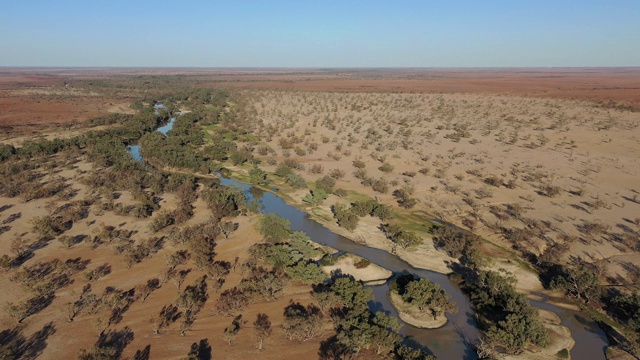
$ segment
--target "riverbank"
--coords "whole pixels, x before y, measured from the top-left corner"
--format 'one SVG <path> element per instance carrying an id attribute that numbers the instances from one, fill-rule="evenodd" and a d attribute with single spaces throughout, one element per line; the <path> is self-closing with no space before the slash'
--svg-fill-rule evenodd
<path id="1" fill-rule="evenodd" d="M 283 202 L 296 209 L 305 219 L 312 218 L 316 224 L 312 228 L 298 229 L 305 231 L 309 230 L 314 231 L 319 227 L 324 228 L 326 232 L 321 233 L 331 232 L 342 238 L 348 239 L 352 244 L 343 244 L 337 248 L 363 256 L 369 259 L 384 259 L 383 264 L 393 271 L 398 272 L 408 271 L 418 275 L 426 270 L 433 273 L 420 275 L 447 286 L 446 291 L 454 295 L 456 304 L 464 304 L 458 314 L 448 317 L 450 322 L 454 324 L 452 329 L 449 323 L 442 328 L 447 333 L 454 331 L 464 322 L 468 321 L 468 314 L 471 314 L 469 300 L 466 295 L 462 295 L 459 288 L 448 280 L 443 279 L 445 273 L 451 273 L 449 267 L 443 266 L 439 269 L 445 271 L 433 271 L 438 269 L 415 266 L 404 259 L 403 255 L 399 250 L 394 254 L 392 250 L 391 242 L 386 239 L 380 242 L 384 246 L 376 246 L 371 242 L 372 238 L 381 237 L 380 232 L 377 228 L 375 218 L 367 217 L 362 218 L 355 232 L 349 232 L 339 227 L 331 220 L 330 205 L 338 200 L 344 202 L 352 199 L 338 198 L 330 196 L 322 207 L 310 207 L 301 202 L 301 197 L 304 191 L 292 191 L 285 184 L 272 183 L 271 187 L 276 186 L 273 190 L 263 189 L 272 196 L 279 198 Z M 573 335 L 580 345 L 577 350 L 572 351 L 574 358 L 587 354 L 592 354 L 594 359 L 604 359 L 604 352 L 601 357 L 596 355 L 608 344 L 602 340 L 597 340 L 591 336 L 592 332 L 585 326 L 580 325 L 576 320 L 592 323 L 583 314 L 566 310 L 546 303 L 533 305 L 537 308 L 542 306 L 562 315 L 562 323 L 576 333 L 569 333 L 561 337 L 565 339 L 568 347 Z M 516 268 L 526 272 L 530 279 L 539 282 L 536 275 L 527 271 L 514 262 L 507 260 L 493 263 L 494 268 L 497 264 L 503 264 L 507 267 Z M 301 217 L 289 211 L 283 212 L 279 210 L 282 206 L 278 205 L 272 209 L 281 216 L 286 217 L 292 215 L 296 218 Z M 244 169 L 232 168 L 233 172 L 232 177 L 238 177 L 245 181 L 246 175 L 241 174 Z M 368 234 L 360 232 L 361 236 L 355 237 L 354 234 L 358 234 L 358 230 L 363 228 L 371 230 Z M 323 244 L 328 241 L 325 234 L 315 239 Z M 427 257 L 418 260 L 426 263 L 435 264 L 434 260 Z M 387 303 L 389 308 L 393 308 L 388 299 L 385 291 L 382 297 L 387 298 L 383 303 Z M 426 337 L 439 336 L 435 333 L 431 333 L 420 340 L 429 342 Z M 372 250 L 360 250 L 354 251 L 355 248 L 364 248 Z M 441 261 L 441 264 L 447 265 L 452 262 Z M 402 261 L 406 264 L 398 267 Z M 377 301 L 381 301 L 381 297 L 376 297 Z M 557 332 L 551 332 L 558 338 Z M 412 329 L 407 334 L 415 333 Z M 379 253 L 384 251 L 386 257 Z M 398 261 L 390 260 L 395 257 Z M 334 240 L 329 240 L 329 245 Z M 599 349 L 597 354 L 595 348 Z"/>

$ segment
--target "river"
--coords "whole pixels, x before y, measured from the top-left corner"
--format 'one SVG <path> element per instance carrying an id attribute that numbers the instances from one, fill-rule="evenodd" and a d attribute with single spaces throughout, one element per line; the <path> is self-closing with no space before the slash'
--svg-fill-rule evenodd
<path id="1" fill-rule="evenodd" d="M 409 341 L 442 359 L 462 359 L 467 360 L 478 359 L 472 345 L 480 334 L 475 321 L 469 298 L 446 275 L 423 269 L 415 268 L 396 256 L 385 251 L 358 244 L 340 235 L 334 233 L 311 218 L 307 214 L 287 204 L 274 193 L 253 189 L 251 185 L 227 178 L 220 177 L 221 184 L 225 186 L 240 186 L 251 201 L 255 194 L 260 194 L 258 200 L 262 206 L 261 213 L 274 213 L 290 221 L 292 230 L 305 232 L 314 242 L 357 255 L 394 272 L 396 276 L 403 273 L 411 273 L 437 283 L 449 294 L 458 307 L 457 314 L 447 314 L 448 321 L 446 325 L 437 329 L 420 329 L 407 324 L 402 326 L 400 333 L 409 337 Z M 578 312 L 561 308 L 547 302 L 530 300 L 533 306 L 554 312 L 560 317 L 563 325 L 569 328 L 576 343 L 571 352 L 572 359 L 605 360 L 604 349 L 608 344 L 605 334 L 588 316 Z M 383 311 L 397 317 L 397 312 L 386 297 L 389 287 L 389 280 L 385 285 L 371 286 L 375 299 L 368 304 L 373 311 Z M 138 160 L 142 160 L 139 145 L 129 146 L 130 153 Z M 173 126 L 175 118 L 171 117 L 169 123 L 157 129 L 166 135 Z"/>

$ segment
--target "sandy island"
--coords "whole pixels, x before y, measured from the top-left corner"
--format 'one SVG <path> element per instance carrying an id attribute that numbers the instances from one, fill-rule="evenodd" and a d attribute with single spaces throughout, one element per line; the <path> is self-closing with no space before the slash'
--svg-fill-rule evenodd
<path id="1" fill-rule="evenodd" d="M 373 263 L 369 263 L 365 268 L 358 268 L 354 265 L 364 258 L 351 254 L 345 254 L 340 256 L 334 265 L 324 266 L 322 268 L 325 273 L 329 275 L 338 270 L 343 274 L 347 274 L 353 276 L 356 280 L 361 281 L 369 285 L 378 285 L 383 284 L 394 274 L 390 271 Z"/>
<path id="2" fill-rule="evenodd" d="M 440 316 L 434 319 L 431 315 L 420 311 L 417 306 L 414 306 L 404 301 L 400 295 L 395 290 L 391 290 L 387 293 L 391 303 L 398 312 L 400 319 L 406 323 L 419 328 L 430 329 L 438 328 L 443 326 L 448 322 L 446 316 Z"/>

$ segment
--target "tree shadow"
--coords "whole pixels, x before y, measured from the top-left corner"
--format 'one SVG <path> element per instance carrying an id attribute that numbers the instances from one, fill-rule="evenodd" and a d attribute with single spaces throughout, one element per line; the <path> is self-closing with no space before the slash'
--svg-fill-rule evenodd
<path id="1" fill-rule="evenodd" d="M 6 225 L 4 226 L 0 226 L 0 235 L 2 235 L 2 234 L 11 230 L 11 226 Z"/>
<path id="2" fill-rule="evenodd" d="M 108 330 L 101 334 L 96 342 L 95 347 L 99 349 L 107 349 L 111 350 L 113 359 L 118 359 L 121 357 L 122 353 L 126 347 L 134 338 L 134 334 L 132 330 L 127 326 L 121 330 Z"/>
<path id="3" fill-rule="evenodd" d="M 31 335 L 28 339 L 22 334 L 22 328 L 18 327 L 11 329 L 2 331 L 0 334 L 0 345 L 10 351 L 11 358 L 16 359 L 21 359 L 30 360 L 38 358 L 47 346 L 47 338 L 56 332 L 55 327 L 51 321 L 40 330 Z"/>
<path id="4" fill-rule="evenodd" d="M 3 220 L 2 224 L 4 225 L 9 224 L 18 219 L 22 216 L 21 212 L 16 213 L 12 214 L 11 215 L 6 218 L 8 219 Z"/>
<path id="5" fill-rule="evenodd" d="M 337 336 L 333 336 L 325 340 L 320 343 L 320 347 L 318 353 L 319 359 L 324 360 L 340 360 L 350 357 L 348 356 L 352 353 L 348 347 L 338 341 Z"/>
<path id="6" fill-rule="evenodd" d="M 43 328 L 32 335 L 26 342 L 23 349 L 20 359 L 35 359 L 42 354 L 42 353 L 47 346 L 47 338 L 56 332 L 55 327 L 51 321 L 50 323 L 46 324 Z"/>
<path id="7" fill-rule="evenodd" d="M 55 298 L 55 293 L 49 293 L 43 295 L 37 296 L 27 300 L 27 306 L 28 310 L 27 317 L 38 313 L 49 306 Z"/>
<path id="8" fill-rule="evenodd" d="M 208 360 L 212 360 L 212 348 L 208 341 L 208 337 L 204 339 L 201 339 L 198 343 L 194 342 L 191 346 L 190 351 L 188 355 L 188 359 Z"/>
<path id="9" fill-rule="evenodd" d="M 426 346 L 421 344 L 411 336 L 405 336 L 401 342 L 401 344 L 413 349 L 417 349 L 422 351 L 427 354 L 435 356 L 435 354 Z"/>
<path id="10" fill-rule="evenodd" d="M 150 358 L 150 353 L 151 345 L 147 345 L 144 349 L 140 350 L 137 350 L 133 357 L 132 356 L 132 360 L 149 360 Z"/>

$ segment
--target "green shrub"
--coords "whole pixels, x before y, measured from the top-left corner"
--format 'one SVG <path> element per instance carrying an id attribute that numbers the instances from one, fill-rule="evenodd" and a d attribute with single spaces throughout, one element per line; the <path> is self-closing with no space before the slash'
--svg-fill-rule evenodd
<path id="1" fill-rule="evenodd" d="M 363 258 L 353 264 L 358 269 L 362 269 L 367 267 L 372 263 L 368 260 Z"/>

